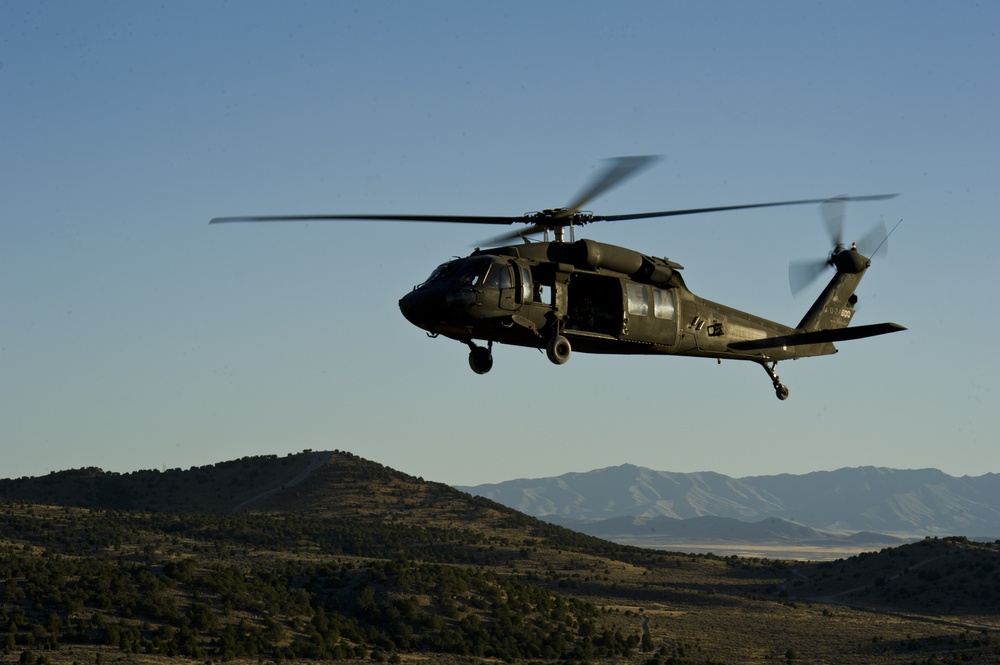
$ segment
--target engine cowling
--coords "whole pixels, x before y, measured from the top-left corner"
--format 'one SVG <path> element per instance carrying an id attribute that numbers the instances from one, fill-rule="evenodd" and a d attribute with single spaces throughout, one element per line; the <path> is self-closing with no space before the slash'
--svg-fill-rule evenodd
<path id="1" fill-rule="evenodd" d="M 633 250 L 587 239 L 571 243 L 572 260 L 575 265 L 592 269 L 604 269 L 625 274 L 638 281 L 654 284 L 663 284 L 669 281 L 674 273 L 674 269 L 667 262 L 655 259 Z"/>

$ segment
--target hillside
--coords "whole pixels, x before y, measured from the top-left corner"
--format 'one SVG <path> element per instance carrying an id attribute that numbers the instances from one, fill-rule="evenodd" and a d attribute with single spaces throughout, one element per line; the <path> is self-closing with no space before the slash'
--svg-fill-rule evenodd
<path id="1" fill-rule="evenodd" d="M 960 535 L 991 540 L 1000 536 L 1000 474 L 956 478 L 933 469 L 901 470 L 872 467 L 851 468 L 805 474 L 735 478 L 715 473 L 671 473 L 630 465 L 623 465 L 581 473 L 568 473 L 557 477 L 513 480 L 501 483 L 459 488 L 473 494 L 483 496 L 536 517 L 591 521 L 622 517 L 688 519 L 711 516 L 754 522 L 777 518 L 820 530 L 840 533 L 871 532 L 915 537 Z"/>
<path id="2" fill-rule="evenodd" d="M 789 594 L 798 598 L 821 599 L 826 602 L 897 611 L 919 612 L 928 607 L 937 607 L 951 615 L 977 614 L 990 605 L 1000 608 L 1000 560 L 997 556 L 998 545 L 978 543 L 962 538 L 928 538 L 919 542 L 877 552 L 862 554 L 845 560 L 801 565 L 795 569 L 788 588 Z"/>
<path id="3" fill-rule="evenodd" d="M 849 606 L 800 600 L 827 593 L 827 588 L 797 589 L 809 569 L 767 560 L 677 554 L 626 547 L 550 525 L 495 503 L 343 453 L 305 453 L 284 458 L 259 457 L 182 471 L 111 474 L 92 469 L 0 483 L 0 622 L 1 662 L 46 663 L 196 661 L 334 659 L 404 662 L 524 662 L 741 663 L 755 660 L 852 663 L 907 663 L 951 659 L 989 663 L 998 656 L 991 633 L 1000 626 L 996 596 L 979 595 L 957 606 L 947 587 L 891 620 Z M 982 571 L 995 563 L 996 551 L 970 547 L 968 565 Z M 869 573 L 869 559 L 839 562 L 838 578 Z"/>

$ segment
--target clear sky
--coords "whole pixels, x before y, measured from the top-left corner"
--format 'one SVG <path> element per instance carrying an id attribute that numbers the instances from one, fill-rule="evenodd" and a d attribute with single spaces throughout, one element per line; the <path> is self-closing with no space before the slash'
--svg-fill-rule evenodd
<path id="1" fill-rule="evenodd" d="M 89 466 L 115 471 L 196 466 L 251 455 L 340 448 L 426 479 L 469 485 L 631 463 L 672 472 L 716 471 L 737 477 L 872 465 L 900 468 L 936 467 L 956 476 L 1000 472 L 998 371 L 1000 220 L 1000 4 L 993 2 L 148 2 L 2 2 L 0 18 L 0 478 Z M 663 161 L 587 206 L 600 215 L 852 194 L 901 193 L 895 200 L 851 205 L 847 235 L 904 220 L 860 287 L 857 324 L 898 321 L 908 332 L 839 344 L 840 354 L 778 365 L 792 397 L 779 403 L 764 372 L 755 364 L 665 357 L 575 356 L 560 368 L 530 348 L 495 347 L 493 372 L 474 376 L 461 343 L 428 337 L 401 317 L 396 301 L 446 258 L 467 253 L 494 229 L 460 225 L 343 222 L 208 226 L 214 216 L 298 213 L 516 214 L 569 203 L 604 157 L 661 153 Z M 794 326 L 822 286 L 793 299 L 787 284 L 787 261 L 828 252 L 817 209 L 811 206 L 588 226 L 585 236 L 677 260 L 693 292 Z"/>

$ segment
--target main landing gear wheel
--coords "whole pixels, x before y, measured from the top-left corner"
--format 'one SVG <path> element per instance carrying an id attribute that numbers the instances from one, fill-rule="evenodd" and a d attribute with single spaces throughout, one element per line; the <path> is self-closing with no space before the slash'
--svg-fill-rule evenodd
<path id="1" fill-rule="evenodd" d="M 789 395 L 789 391 L 788 387 L 781 383 L 778 376 L 775 372 L 777 362 L 772 362 L 769 367 L 765 362 L 761 362 L 761 365 L 765 370 L 771 379 L 777 398 L 783 401 L 787 399 Z"/>
<path id="2" fill-rule="evenodd" d="M 477 374 L 486 374 L 492 369 L 493 361 L 491 350 L 491 345 L 487 347 L 478 346 L 470 342 L 470 352 L 468 357 L 470 368 Z"/>
<path id="3" fill-rule="evenodd" d="M 572 351 L 571 345 L 568 339 L 561 335 L 557 335 L 549 340 L 546 351 L 548 358 L 552 363 L 560 365 L 565 364 L 570 358 Z"/>

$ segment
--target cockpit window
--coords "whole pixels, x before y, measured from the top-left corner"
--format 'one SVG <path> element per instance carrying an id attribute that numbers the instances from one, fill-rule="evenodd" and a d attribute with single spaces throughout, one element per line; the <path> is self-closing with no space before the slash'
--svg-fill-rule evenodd
<path id="1" fill-rule="evenodd" d="M 488 273 L 484 282 L 484 286 L 492 288 L 509 289 L 513 287 L 513 276 L 509 266 L 493 263 L 489 267 Z"/>
<path id="2" fill-rule="evenodd" d="M 464 285 L 477 286 L 481 283 L 489 263 L 487 259 L 472 259 L 463 261 L 451 280 Z"/>
<path id="3" fill-rule="evenodd" d="M 497 281 L 487 285 L 502 288 L 511 288 L 513 280 L 509 267 L 501 265 L 493 265 L 489 259 L 477 257 L 463 260 L 455 260 L 438 266 L 432 273 L 428 279 L 416 288 L 421 289 L 447 282 L 467 286 L 483 286 L 488 279 Z"/>
<path id="4" fill-rule="evenodd" d="M 456 262 L 452 261 L 440 265 L 433 271 L 428 279 L 416 287 L 418 289 L 424 288 L 432 285 L 437 282 L 446 280 L 451 273 L 454 272 Z"/>

